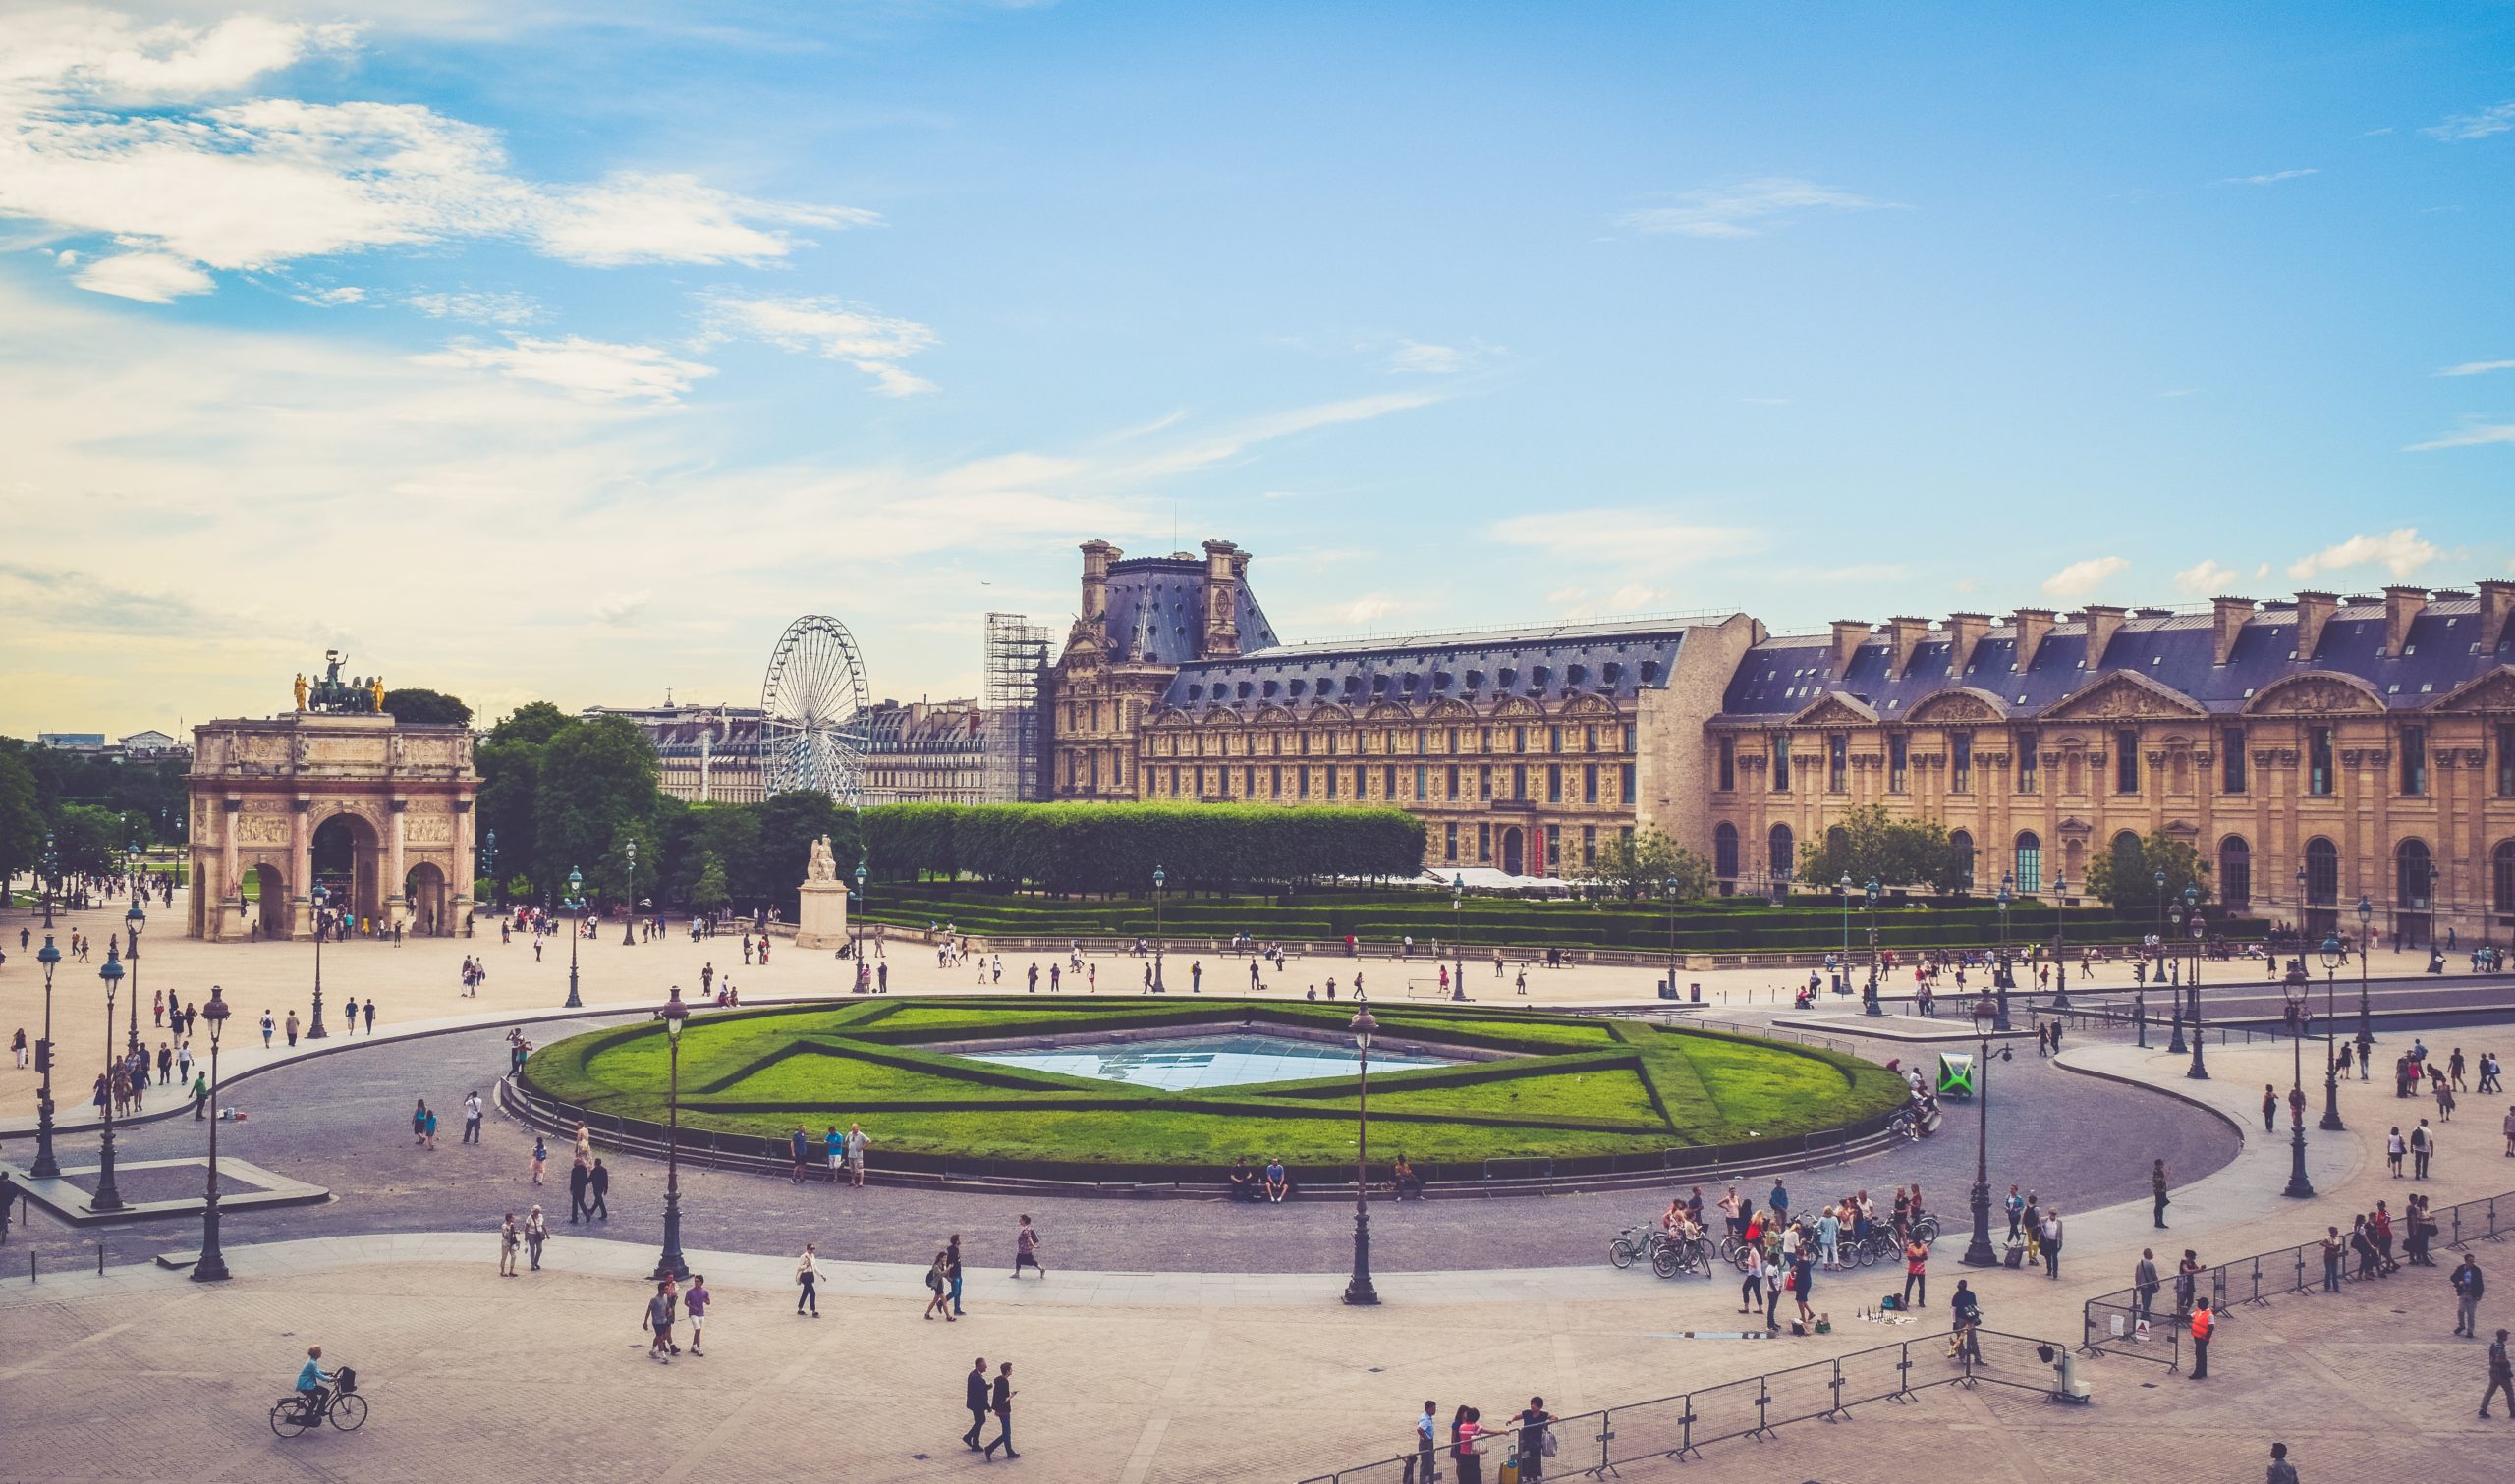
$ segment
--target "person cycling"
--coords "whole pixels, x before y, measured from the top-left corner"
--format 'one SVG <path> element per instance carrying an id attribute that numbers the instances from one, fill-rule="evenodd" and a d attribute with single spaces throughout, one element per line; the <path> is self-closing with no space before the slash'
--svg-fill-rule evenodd
<path id="1" fill-rule="evenodd" d="M 328 1384 L 334 1379 L 334 1373 L 325 1371 L 319 1365 L 323 1348 L 319 1345 L 308 1347 L 307 1359 L 296 1380 L 295 1388 L 308 1416 L 319 1418 L 328 1406 L 330 1396 Z"/>

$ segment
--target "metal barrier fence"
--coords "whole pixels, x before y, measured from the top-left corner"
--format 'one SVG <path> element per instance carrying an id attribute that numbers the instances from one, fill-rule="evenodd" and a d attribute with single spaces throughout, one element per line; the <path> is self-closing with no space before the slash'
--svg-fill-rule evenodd
<path id="1" fill-rule="evenodd" d="M 1705 1446 L 1742 1438 L 1764 1438 L 1785 1425 L 1843 1417 L 1854 1407 L 1885 1401 L 1906 1401 L 1936 1386 L 1995 1385 L 2061 1398 L 2057 1366 L 2069 1353 L 2064 1343 L 1977 1329 L 1971 1348 L 1959 1349 L 1952 1334 L 1930 1335 L 1663 1398 L 1553 1419 L 1545 1424 L 1558 1450 L 1544 1466 L 1548 1476 L 1604 1475 L 1625 1464 L 1651 1459 L 1696 1457 Z M 1411 1484 L 1417 1477 L 1417 1455 L 1410 1452 L 1309 1477 L 1301 1484 Z M 1479 1452 L 1498 1463 L 1519 1452 L 1523 1429 L 1499 1426 L 1479 1436 Z M 1454 1470 L 1450 1445 L 1436 1440 L 1435 1457 L 1446 1473 Z"/>
<path id="2" fill-rule="evenodd" d="M 2146 1295 L 2136 1287 L 2096 1296 L 2084 1304 L 2081 1354 L 2120 1355 L 2149 1360 L 2179 1371 L 2189 1333 L 2189 1314 L 2204 1295 L 2213 1310 L 2269 1303 L 2273 1298 L 2337 1291 L 2339 1285 L 2363 1280 L 2359 1256 L 2344 1245 L 2336 1271 L 2327 1278 L 2321 1238 L 2196 1270 L 2188 1293 L 2180 1274 L 2161 1274 L 2157 1290 Z M 2428 1216 L 2436 1229 L 2429 1245 L 2459 1249 L 2475 1241 L 2498 1242 L 2515 1234 L 2515 1192 L 2431 1210 Z M 2396 1229 L 2395 1252 L 2409 1251 L 2407 1236 Z M 2380 1264 L 2368 1279 L 2385 1272 Z"/>

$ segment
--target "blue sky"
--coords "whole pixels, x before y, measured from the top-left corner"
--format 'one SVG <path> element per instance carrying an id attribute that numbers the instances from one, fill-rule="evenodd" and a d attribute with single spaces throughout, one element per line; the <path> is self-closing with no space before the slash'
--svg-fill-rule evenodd
<path id="1" fill-rule="evenodd" d="M 817 610 L 850 623 L 883 695 L 967 693 L 984 609 L 1071 617 L 1078 540 L 1102 535 L 1138 554 L 1235 538 L 1288 638 L 1650 611 L 1743 607 L 1776 626 L 2076 601 L 2162 602 L 2507 575 L 2514 440 L 2515 7 L 2363 7 L 1489 6 L 291 4 L 179 4 L 0 14 L 0 730 L 134 728 L 272 708 L 320 650 L 481 704 L 749 698 L 783 623 Z"/>

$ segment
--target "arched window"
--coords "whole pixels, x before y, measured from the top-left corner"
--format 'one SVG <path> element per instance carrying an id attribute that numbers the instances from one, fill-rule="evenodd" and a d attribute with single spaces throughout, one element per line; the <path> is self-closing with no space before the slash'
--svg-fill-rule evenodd
<path id="1" fill-rule="evenodd" d="M 1724 822 L 1717 826 L 1714 837 L 1715 854 L 1715 875 L 1723 881 L 1734 881 L 1739 874 L 1740 847 L 1738 832 L 1733 824 Z"/>
<path id="2" fill-rule="evenodd" d="M 2306 898 L 2309 905 L 2329 907 L 2337 904 L 2339 885 L 2338 852 L 2336 847 L 2326 837 L 2316 837 L 2308 842 L 2306 850 Z"/>
<path id="3" fill-rule="evenodd" d="M 1949 838 L 1950 847 L 1955 852 L 1959 864 L 1959 879 L 1968 891 L 1974 885 L 1975 859 L 1975 843 L 1969 832 L 1960 829 L 1952 832 Z"/>
<path id="4" fill-rule="evenodd" d="M 1849 844 L 1848 832 L 1844 827 L 1836 826 L 1828 829 L 1825 836 L 1825 854 L 1827 874 L 1838 876 L 1847 870 Z"/>
<path id="5" fill-rule="evenodd" d="M 2248 844 L 2241 836 L 2228 836 L 2221 842 L 2218 854 L 2218 893 L 2221 903 L 2230 908 L 2243 907 L 2250 903 L 2250 852 Z"/>
<path id="6" fill-rule="evenodd" d="M 2016 837 L 2014 862 L 2017 892 L 2028 895 L 2038 894 L 2041 889 L 2042 848 L 2039 837 L 2033 831 L 2022 832 Z"/>
<path id="7" fill-rule="evenodd" d="M 2117 855 L 2129 852 L 2135 852 L 2142 850 L 2142 840 L 2136 832 L 2126 830 L 2118 833 L 2111 842 L 2111 849 Z"/>
<path id="8" fill-rule="evenodd" d="M 2497 844 L 2492 854 L 2494 910 L 2501 914 L 2515 914 L 2515 839 Z"/>
<path id="9" fill-rule="evenodd" d="M 2425 911 L 2431 908 L 2434 868 L 2430 849 L 2423 840 L 2411 839 L 2401 843 L 2396 852 L 2398 899 L 2407 909 Z"/>
<path id="10" fill-rule="evenodd" d="M 1768 868 L 1777 883 L 1787 883 L 1795 873 L 1795 838 L 1789 826 L 1777 823 L 1771 827 L 1768 838 Z"/>

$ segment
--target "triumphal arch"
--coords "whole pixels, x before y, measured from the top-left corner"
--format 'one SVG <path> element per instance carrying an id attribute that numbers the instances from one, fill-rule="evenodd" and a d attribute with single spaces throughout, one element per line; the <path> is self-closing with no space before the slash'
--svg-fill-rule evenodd
<path id="1" fill-rule="evenodd" d="M 216 941 L 308 937 L 315 931 L 314 890 L 322 887 L 328 914 L 354 913 L 359 930 L 447 936 L 469 933 L 475 864 L 475 806 L 479 779 L 474 765 L 474 735 L 467 726 L 401 723 L 381 712 L 382 683 L 340 679 L 338 656 L 328 656 L 330 674 L 313 683 L 298 678 L 296 710 L 272 718 L 221 720 L 197 725 L 190 782 L 192 892 L 188 933 Z"/>

